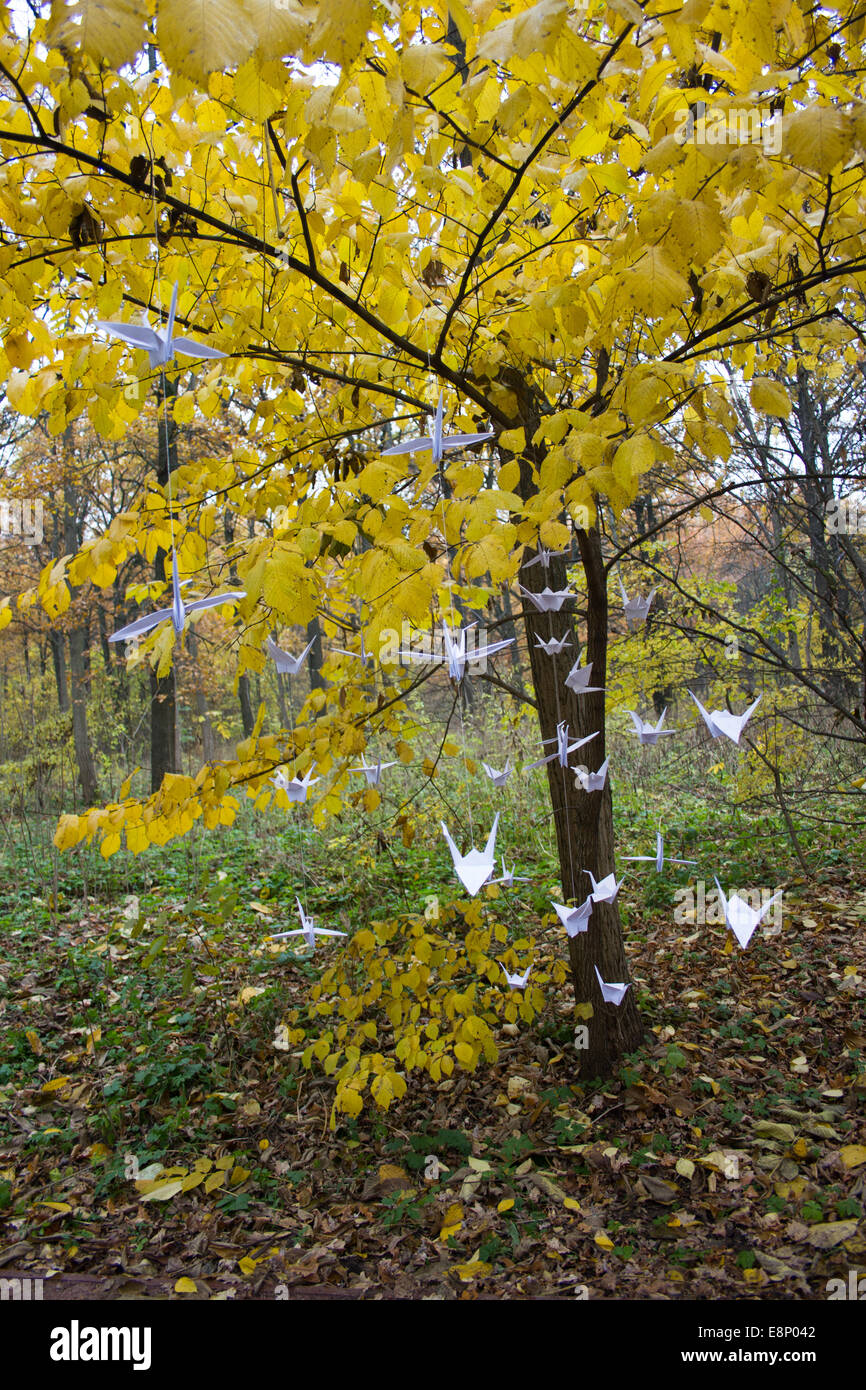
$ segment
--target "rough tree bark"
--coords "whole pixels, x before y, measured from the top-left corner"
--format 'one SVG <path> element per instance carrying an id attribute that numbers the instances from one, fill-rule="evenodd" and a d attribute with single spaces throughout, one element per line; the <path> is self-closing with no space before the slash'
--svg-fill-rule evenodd
<path id="1" fill-rule="evenodd" d="M 594 1012 L 588 1023 L 589 1048 L 578 1053 L 580 1076 L 587 1079 L 610 1074 L 623 1055 L 638 1048 L 644 1034 L 632 988 L 619 1006 L 603 1002 L 594 966 L 608 982 L 626 982 L 629 976 L 618 906 L 614 903 L 595 903 L 587 931 L 569 939 L 569 953 L 576 1004 L 591 1003 Z M 524 607 L 524 618 L 541 739 L 555 739 L 558 723 L 568 722 L 571 742 L 595 732 L 598 736 L 575 756 L 592 771 L 598 770 L 605 758 L 605 694 L 592 693 L 577 697 L 564 683 L 580 649 L 573 612 L 541 613 L 527 600 Z M 556 758 L 547 765 L 548 784 L 557 843 L 563 898 L 583 902 L 591 888 L 587 868 L 599 879 L 614 871 L 613 811 L 610 778 L 600 792 L 587 793 L 576 781 L 574 771 L 563 769 Z M 587 609 L 587 642 L 582 661 L 592 663 L 592 684 L 605 685 L 608 637 L 607 579 L 598 529 L 578 532 L 580 558 L 586 581 Z M 519 582 L 529 591 L 567 588 L 566 561 L 553 557 L 547 570 L 539 564 L 527 569 L 528 553 L 519 571 Z M 544 458 L 540 447 L 528 445 L 520 460 L 519 496 L 528 503 L 537 493 L 537 471 Z M 541 421 L 534 403 L 524 390 L 517 391 L 527 441 L 531 440 Z M 548 640 L 568 634 L 572 643 L 558 656 L 549 656 L 536 644 L 536 636 Z"/>
<path id="2" fill-rule="evenodd" d="M 150 674 L 151 708 L 151 792 L 158 791 L 166 774 L 177 772 L 175 727 L 176 721 L 175 679 L 173 669 L 160 678 L 152 668 Z M 157 388 L 159 421 L 157 463 L 157 478 L 161 487 L 167 488 L 170 474 L 177 466 L 177 427 L 171 415 L 170 401 L 176 394 L 176 384 L 163 375 Z M 154 565 L 154 579 L 164 580 L 166 576 L 166 560 L 171 558 L 161 548 L 156 554 Z"/>

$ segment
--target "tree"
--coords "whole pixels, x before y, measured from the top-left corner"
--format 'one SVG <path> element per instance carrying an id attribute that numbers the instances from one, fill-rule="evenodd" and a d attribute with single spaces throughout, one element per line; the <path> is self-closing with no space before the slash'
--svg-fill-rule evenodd
<path id="1" fill-rule="evenodd" d="M 816 10 L 791 0 L 689 0 L 681 10 L 624 0 L 573 7 L 561 0 L 444 0 L 399 14 L 375 1 L 213 0 L 191 12 L 177 0 L 158 0 L 154 35 L 143 0 L 72 0 L 24 36 L 7 31 L 0 69 L 5 106 L 0 117 L 8 401 L 23 414 L 45 411 L 54 430 L 86 410 L 98 431 L 117 439 L 141 407 L 147 387 L 142 358 L 90 335 L 96 321 L 156 308 L 179 283 L 178 324 L 230 354 L 228 363 L 179 371 L 174 421 L 214 415 L 237 392 L 252 402 L 249 434 L 227 463 L 204 458 L 184 471 L 178 545 L 184 572 L 205 560 L 217 493 L 237 514 L 262 523 L 236 547 L 243 584 L 238 673 L 263 669 L 262 637 L 270 624 L 308 626 L 325 608 L 339 619 L 361 604 L 368 650 L 406 621 L 421 629 L 517 579 L 529 590 L 572 585 L 576 600 L 552 616 L 524 606 L 540 738 L 554 738 L 558 722 L 597 736 L 584 755 L 593 770 L 605 759 L 603 699 L 565 689 L 566 660 L 545 658 L 534 637 L 569 634 L 604 685 L 609 626 L 608 557 L 596 522 L 602 505 L 616 516 L 646 491 L 642 479 L 671 455 L 661 427 L 677 419 L 707 462 L 726 457 L 737 421 L 720 361 L 750 381 L 752 404 L 768 418 L 786 418 L 791 401 L 774 376 L 792 359 L 808 365 L 828 345 L 853 363 L 858 331 L 846 313 L 864 270 L 862 44 L 858 9 L 847 2 Z M 133 848 L 232 814 L 231 785 L 259 790 L 276 762 L 309 755 L 308 738 L 260 737 L 257 725 L 232 762 L 182 782 L 168 777 L 145 811 L 131 799 L 94 822 L 62 825 L 61 844 L 98 830 L 106 853 L 119 846 L 121 826 Z M 593 967 L 617 981 L 629 978 L 617 907 L 606 903 L 570 947 L 576 1000 L 595 1004 L 584 1074 L 606 1072 L 641 1036 L 632 993 L 620 1009 L 600 1003 Z M 555 761 L 547 769 L 564 895 L 583 897 L 583 869 L 613 870 L 611 787 L 586 796 Z M 400 704 L 372 699 L 363 675 L 311 692 L 319 767 L 333 771 L 324 806 L 337 806 L 348 759 L 370 730 L 400 731 Z M 398 467 L 377 449 L 430 417 L 441 390 L 458 431 L 491 424 L 497 437 L 489 466 L 457 453 L 436 476 L 428 455 Z M 115 559 L 154 544 L 154 514 L 143 504 L 107 540 Z M 567 550 L 576 538 L 579 565 L 528 566 L 544 547 Z M 151 640 L 158 675 L 170 669 L 171 629 Z M 146 41 L 160 49 L 148 72 L 135 65 Z M 61 304 L 69 325 L 49 332 Z M 268 533 L 278 507 L 287 524 Z"/>

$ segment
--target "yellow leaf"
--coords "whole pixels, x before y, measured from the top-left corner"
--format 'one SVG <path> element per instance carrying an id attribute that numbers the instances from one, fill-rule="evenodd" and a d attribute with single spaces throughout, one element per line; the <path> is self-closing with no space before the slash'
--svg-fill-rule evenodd
<path id="1" fill-rule="evenodd" d="M 42 1054 L 43 1050 L 42 1044 L 35 1030 L 31 1029 L 26 1029 L 25 1035 L 33 1053 L 38 1056 Z M 53 1083 L 48 1083 L 49 1087 Z"/>
<path id="2" fill-rule="evenodd" d="M 223 1185 L 226 1181 L 227 1173 L 223 1170 L 218 1170 L 208 1175 L 205 1180 L 205 1189 L 206 1193 L 210 1193 Z"/>
<path id="3" fill-rule="evenodd" d="M 604 1231 L 597 1231 L 594 1238 L 596 1244 L 604 1250 L 609 1251 L 614 1249 L 614 1244 Z"/>
<path id="4" fill-rule="evenodd" d="M 221 72 L 243 62 L 252 52 L 256 42 L 255 26 L 249 5 L 242 0 L 209 0 L 205 3 L 190 4 L 188 0 L 160 0 L 157 16 L 157 36 L 164 58 L 172 70 L 205 84 L 210 72 Z"/>
<path id="5" fill-rule="evenodd" d="M 198 1292 L 195 1282 L 190 1277 L 181 1277 L 176 1282 L 174 1288 L 174 1292 L 181 1294 L 194 1294 Z"/>
<path id="6" fill-rule="evenodd" d="M 445 1242 L 450 1237 L 457 1234 L 463 1224 L 464 1214 L 462 1206 L 458 1204 L 452 1204 L 445 1213 L 438 1239 Z"/>
<path id="7" fill-rule="evenodd" d="M 52 0 L 51 15 L 46 40 L 54 47 L 80 48 L 97 62 L 106 62 L 109 66 L 118 68 L 131 60 L 144 43 L 147 6 L 143 0 Z"/>
<path id="8" fill-rule="evenodd" d="M 174 1179 L 167 1182 L 159 1180 L 146 1183 L 135 1183 L 141 1194 L 141 1201 L 167 1201 L 182 1191 L 182 1180 Z"/>
<path id="9" fill-rule="evenodd" d="M 786 418 L 790 415 L 791 405 L 789 397 L 785 387 L 778 382 L 770 378 L 759 377 L 754 379 L 751 385 L 750 394 L 751 403 L 755 409 L 769 415 L 781 418 Z"/>
<path id="10" fill-rule="evenodd" d="M 234 92 L 235 98 L 242 111 L 257 125 L 264 124 L 280 109 L 281 99 L 278 93 L 262 79 L 257 63 L 252 58 L 236 71 L 234 79 Z"/>
<path id="11" fill-rule="evenodd" d="M 483 1277 L 492 1272 L 492 1265 L 476 1259 L 472 1261 L 462 1264 L 458 1264 L 453 1267 L 454 1271 L 462 1281 L 468 1281 L 475 1278 Z"/>
<path id="12" fill-rule="evenodd" d="M 497 1206 L 497 1213 L 502 1214 L 512 1209 L 515 1204 L 514 1199 L 508 1198 L 500 1201 Z"/>
<path id="13" fill-rule="evenodd" d="M 238 1261 L 238 1266 L 242 1273 L 246 1275 L 252 1275 L 255 1271 L 258 1262 L 252 1258 L 247 1256 Z"/>
<path id="14" fill-rule="evenodd" d="M 571 1211 L 578 1212 L 581 1210 L 580 1203 L 575 1199 L 571 1197 L 566 1197 L 563 1204 L 565 1208 Z"/>
<path id="15" fill-rule="evenodd" d="M 66 1214 L 72 1211 L 72 1207 L 69 1203 L 48 1201 L 40 1201 L 35 1205 L 44 1205 L 61 1214 Z"/>
<path id="16" fill-rule="evenodd" d="M 784 153 L 797 165 L 823 176 L 830 174 L 839 164 L 846 161 L 853 149 L 854 130 L 851 116 L 839 107 L 810 104 L 806 109 L 795 113 L 784 119 Z"/>
<path id="17" fill-rule="evenodd" d="M 859 1167 L 866 1162 L 866 1145 L 859 1144 L 845 1145 L 839 1152 L 839 1156 L 846 1169 L 853 1169 Z"/>
<path id="18" fill-rule="evenodd" d="M 69 1082 L 71 1078 L 68 1076 L 62 1076 L 54 1079 L 46 1083 L 41 1089 L 42 1093 L 52 1093 L 65 1087 Z"/>

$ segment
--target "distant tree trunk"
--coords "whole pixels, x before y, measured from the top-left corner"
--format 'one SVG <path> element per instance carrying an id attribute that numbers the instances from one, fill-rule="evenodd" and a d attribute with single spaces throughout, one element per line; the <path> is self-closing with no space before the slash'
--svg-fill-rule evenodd
<path id="1" fill-rule="evenodd" d="M 70 707 L 70 703 L 67 679 L 64 634 L 53 626 L 49 631 L 49 640 L 58 698 L 58 706 L 61 713 L 67 712 Z"/>
<path id="2" fill-rule="evenodd" d="M 97 778 L 90 744 L 87 720 L 87 681 L 84 658 L 85 650 L 85 635 L 82 627 L 76 626 L 69 632 L 71 698 L 74 746 L 84 801 L 88 805 L 93 805 L 98 798 Z"/>
<path id="3" fill-rule="evenodd" d="M 595 972 L 596 965 L 605 982 L 626 982 L 629 977 L 618 907 L 615 903 L 594 903 L 587 931 L 569 939 L 570 963 L 576 1003 L 591 1003 L 594 1012 L 588 1023 L 589 1048 L 578 1053 L 579 1074 L 586 1079 L 609 1075 L 624 1054 L 640 1046 L 643 1031 L 632 988 L 619 1007 L 603 1002 Z M 579 645 L 572 616 L 566 611 L 542 613 L 527 599 L 524 616 L 541 740 L 551 740 L 543 750 L 546 754 L 556 748 L 557 724 L 567 722 L 571 741 L 596 732 L 597 737 L 577 756 L 593 772 L 605 761 L 605 705 L 603 692 L 577 697 L 564 683 L 574 658 L 569 649 L 550 657 L 537 645 L 536 636 L 546 640 L 568 634 Z M 608 777 L 601 792 L 586 793 L 576 782 L 574 770 L 562 768 L 556 758 L 546 765 L 564 899 L 581 903 L 591 890 L 587 869 L 599 880 L 615 870 L 611 781 Z M 592 663 L 592 684 L 605 685 L 608 636 L 607 582 L 599 531 L 578 531 L 580 556 L 586 580 L 588 612 L 586 660 Z M 533 556 L 527 552 L 518 577 L 526 590 L 567 588 L 566 560 L 552 557 L 548 571 L 541 566 L 525 566 Z M 518 490 L 525 503 L 534 498 L 543 457 L 541 447 L 529 445 L 521 457 Z M 507 381 L 509 388 L 516 391 L 527 440 L 531 440 L 541 422 L 535 404 L 522 381 Z"/>
<path id="4" fill-rule="evenodd" d="M 307 661 L 309 677 L 310 690 L 323 689 L 328 685 L 322 674 L 322 669 L 324 658 L 321 627 L 317 615 L 307 624 L 306 637 L 306 643 L 313 642 Z"/>
<path id="5" fill-rule="evenodd" d="M 151 792 L 158 791 L 166 774 L 178 771 L 175 734 L 176 716 L 175 682 L 173 669 L 161 678 L 152 668 L 150 674 L 151 710 Z M 160 486 L 167 489 L 170 474 L 177 466 L 177 429 L 167 403 L 176 395 L 176 384 L 162 376 L 156 390 L 159 420 L 157 463 L 157 478 Z M 160 580 L 166 579 L 166 560 L 171 558 L 160 548 L 156 554 L 154 565 L 154 578 Z"/>
<path id="6" fill-rule="evenodd" d="M 85 804 L 93 805 L 98 798 L 97 777 L 90 744 L 87 715 L 88 674 L 87 667 L 87 637 L 84 625 L 76 624 L 69 632 L 69 679 L 73 726 L 73 738 L 79 779 Z M 68 483 L 64 485 L 63 538 L 65 553 L 74 554 L 82 543 L 76 516 L 76 496 L 74 487 Z M 71 462 L 74 452 L 74 436 L 71 428 L 66 431 L 65 439 Z"/>
<path id="7" fill-rule="evenodd" d="M 198 659 L 199 653 L 199 642 L 192 625 L 187 633 L 187 649 L 194 668 L 194 698 L 201 739 L 203 763 L 212 763 L 215 756 L 215 738 L 212 724 L 208 711 L 207 701 L 203 685 L 201 667 Z"/>
<path id="8" fill-rule="evenodd" d="M 239 675 L 237 685 L 244 737 L 248 737 L 252 734 L 255 724 L 252 707 L 249 678 L 247 673 Z M 227 507 L 224 517 L 224 536 L 227 547 L 233 544 L 235 537 L 236 517 Z M 234 561 L 230 559 L 229 572 L 230 583 L 237 584 L 237 574 Z"/>

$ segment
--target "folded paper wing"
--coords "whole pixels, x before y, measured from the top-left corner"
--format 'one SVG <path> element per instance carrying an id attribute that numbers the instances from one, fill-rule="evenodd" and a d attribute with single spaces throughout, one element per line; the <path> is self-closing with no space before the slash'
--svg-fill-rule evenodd
<path id="1" fill-rule="evenodd" d="M 579 770 L 577 774 L 584 790 L 588 792 L 593 792 L 601 790 L 604 786 L 607 776 L 609 765 L 609 758 L 605 758 L 605 760 L 596 772 L 583 772 Z"/>
<path id="2" fill-rule="evenodd" d="M 265 642 L 265 650 L 274 662 L 278 673 L 293 675 L 298 674 L 314 644 L 315 638 L 311 641 L 297 657 L 286 652 L 277 645 L 269 636 Z"/>
<path id="3" fill-rule="evenodd" d="M 577 694 L 603 691 L 605 687 L 593 687 L 589 685 L 593 662 L 582 668 L 579 661 L 574 664 L 565 680 L 565 685 Z"/>
<path id="4" fill-rule="evenodd" d="M 496 837 L 500 813 L 497 812 L 484 851 L 478 851 L 474 847 L 465 855 L 460 854 L 445 824 L 441 822 L 443 832 L 451 854 L 455 872 L 471 896 L 475 896 L 489 879 L 494 867 Z"/>
<path id="5" fill-rule="evenodd" d="M 582 932 L 587 931 L 589 919 L 592 914 L 593 908 L 592 897 L 587 897 L 583 904 L 576 907 L 572 907 L 553 902 L 552 905 L 569 937 L 573 937 Z"/>
<path id="6" fill-rule="evenodd" d="M 622 1002 L 631 983 L 614 982 L 604 982 L 596 965 L 595 971 L 604 1001 L 619 1006 Z"/>
<path id="7" fill-rule="evenodd" d="M 597 882 L 591 870 L 585 870 L 591 879 L 592 887 L 591 899 L 595 902 L 611 902 L 615 900 L 624 879 L 617 882 L 614 873 L 608 874 Z"/>
<path id="8" fill-rule="evenodd" d="M 717 878 L 714 878 L 725 917 L 726 923 L 736 938 L 741 948 L 746 948 L 756 928 L 773 905 L 782 895 L 781 890 L 775 894 L 757 911 L 735 893 L 731 898 L 726 898 Z"/>
<path id="9" fill-rule="evenodd" d="M 510 990 L 521 990 L 526 988 L 531 970 L 531 967 L 527 967 L 526 971 L 522 974 L 514 973 L 510 973 L 503 964 L 499 962 L 504 974 Z"/>

